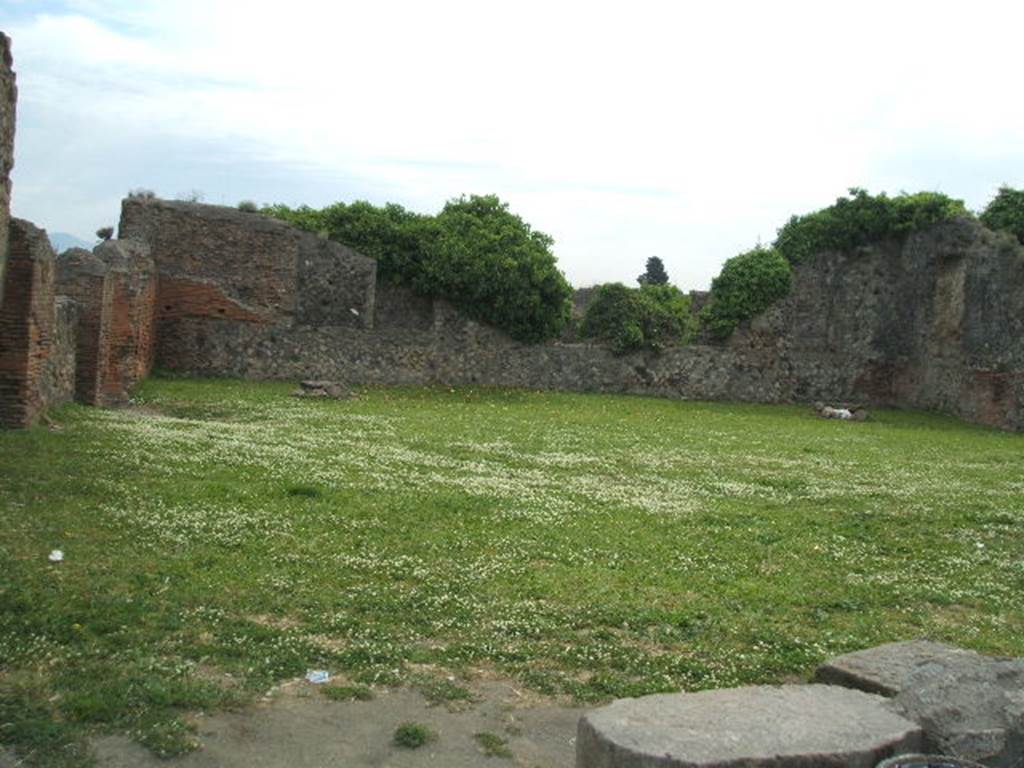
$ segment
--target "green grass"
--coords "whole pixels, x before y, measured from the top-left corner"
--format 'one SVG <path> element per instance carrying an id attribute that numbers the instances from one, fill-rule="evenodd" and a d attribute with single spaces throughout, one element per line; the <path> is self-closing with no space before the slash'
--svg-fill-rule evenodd
<path id="1" fill-rule="evenodd" d="M 320 688 L 321 692 L 329 698 L 335 701 L 368 701 L 373 699 L 374 695 L 372 690 L 364 686 L 349 686 L 325 685 Z"/>
<path id="2" fill-rule="evenodd" d="M 490 757 L 497 757 L 505 759 L 510 759 L 514 757 L 513 752 L 509 749 L 507 740 L 495 734 L 488 732 L 482 732 L 474 734 L 474 738 L 481 748 L 485 756 Z"/>
<path id="3" fill-rule="evenodd" d="M 476 669 L 507 676 L 539 692 L 569 694 L 583 701 L 804 677 L 830 655 L 893 640 L 925 636 L 992 653 L 1024 655 L 1024 438 L 919 413 L 879 412 L 866 424 L 819 420 L 806 408 L 694 403 L 625 397 L 468 389 L 370 389 L 345 402 L 292 399 L 289 384 L 170 380 L 147 381 L 133 410 L 104 410 L 69 405 L 53 416 L 63 429 L 0 434 L 0 741 L 42 765 L 82 765 L 81 740 L 89 732 L 126 731 L 158 751 L 181 752 L 193 744 L 189 712 L 241 705 L 276 682 L 321 667 L 364 686 L 399 683 L 423 686 L 424 668 L 438 680 L 471 678 Z M 438 700 L 461 694 L 461 686 L 439 686 Z M 53 565 L 46 554 L 59 547 L 66 561 Z"/>

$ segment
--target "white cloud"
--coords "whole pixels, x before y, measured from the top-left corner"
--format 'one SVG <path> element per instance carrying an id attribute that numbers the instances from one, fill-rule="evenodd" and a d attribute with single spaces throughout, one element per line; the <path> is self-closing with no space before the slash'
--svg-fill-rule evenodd
<path id="1" fill-rule="evenodd" d="M 24 116 L 53 130 L 20 137 L 14 201 L 21 215 L 75 218 L 72 210 L 53 210 L 54 198 L 34 179 L 49 178 L 43 141 L 73 142 L 80 150 L 60 158 L 76 176 L 89 176 L 90 141 L 115 158 L 118 136 L 133 147 L 133 185 L 152 186 L 148 174 L 185 188 L 202 187 L 210 198 L 246 194 L 221 167 L 182 163 L 196 179 L 174 178 L 175 161 L 160 147 L 220 144 L 247 178 L 246 162 L 294 174 L 286 194 L 319 205 L 343 195 L 395 200 L 421 210 L 435 209 L 448 197 L 471 192 L 497 192 L 534 225 L 554 235 L 560 261 L 574 283 L 634 278 L 649 255 L 660 255 L 681 286 L 704 286 L 724 259 L 759 239 L 768 242 L 789 214 L 825 205 L 851 185 L 897 190 L 938 187 L 955 197 L 1022 181 L 1024 106 L 1017 96 L 1016 38 L 1024 13 L 1017 3 L 974 3 L 969 14 L 961 4 L 869 2 L 842 6 L 822 3 L 522 2 L 511 5 L 461 2 L 287 3 L 178 0 L 174 3 L 91 0 L 66 3 L 63 10 L 26 17 L 12 28 Z M 937 169 L 909 159 L 953 155 L 956 167 Z M 347 180 L 336 195 L 322 183 L 323 177 Z M 85 187 L 103 190 L 102 170 Z M 114 199 L 126 190 L 111 188 L 104 199 Z M 110 179 L 123 187 L 125 168 Z"/>

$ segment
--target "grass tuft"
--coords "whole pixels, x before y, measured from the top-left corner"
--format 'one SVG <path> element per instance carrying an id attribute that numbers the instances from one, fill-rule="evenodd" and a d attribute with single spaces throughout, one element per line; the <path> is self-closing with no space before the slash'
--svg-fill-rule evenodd
<path id="1" fill-rule="evenodd" d="M 327 685 L 320 688 L 322 694 L 335 701 L 350 701 L 354 700 L 363 701 L 368 701 L 374 698 L 373 692 L 370 688 L 363 686 L 349 686 Z"/>
<path id="2" fill-rule="evenodd" d="M 423 724 L 412 722 L 407 722 L 398 726 L 393 735 L 393 743 L 397 746 L 409 749 L 416 749 L 423 746 L 429 742 L 436 740 L 437 735 Z"/>
<path id="3" fill-rule="evenodd" d="M 486 757 L 497 757 L 505 759 L 510 759 L 514 757 L 513 753 L 508 746 L 507 740 L 495 734 L 488 732 L 482 732 L 474 734 L 474 738 L 480 746 Z"/>

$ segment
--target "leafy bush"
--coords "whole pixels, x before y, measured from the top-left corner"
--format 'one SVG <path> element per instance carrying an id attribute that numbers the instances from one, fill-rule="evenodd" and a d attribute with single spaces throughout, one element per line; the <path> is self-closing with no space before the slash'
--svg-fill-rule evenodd
<path id="1" fill-rule="evenodd" d="M 1024 243 L 1024 190 L 1017 190 L 1007 186 L 1003 186 L 981 214 L 980 219 L 983 224 L 990 229 L 1008 231 L 1014 234 L 1020 242 Z"/>
<path id="2" fill-rule="evenodd" d="M 283 219 L 301 228 L 322 234 L 332 240 L 342 243 L 376 259 L 378 263 L 378 274 L 389 281 L 425 288 L 424 266 L 431 241 L 436 238 L 436 225 L 433 217 L 413 213 L 396 204 L 387 204 L 381 208 L 365 201 L 356 201 L 350 204 L 339 202 L 319 210 L 303 206 L 293 209 L 283 205 L 268 206 L 263 209 L 264 213 Z"/>
<path id="3" fill-rule="evenodd" d="M 252 213 L 259 212 L 259 208 L 255 202 L 251 200 L 243 200 L 238 203 L 237 207 L 238 211 Z"/>
<path id="4" fill-rule="evenodd" d="M 689 297 L 672 285 L 645 285 L 635 290 L 617 282 L 596 286 L 594 297 L 588 306 L 580 328 L 581 336 L 607 342 L 620 354 L 645 348 L 657 351 L 670 342 L 686 342 L 693 335 L 694 321 L 691 315 Z"/>
<path id="5" fill-rule="evenodd" d="M 146 188 L 136 188 L 129 191 L 127 197 L 130 199 L 155 199 L 156 195 L 154 191 Z"/>
<path id="6" fill-rule="evenodd" d="M 262 211 L 345 244 L 377 260 L 379 276 L 391 282 L 405 284 L 422 294 L 446 298 L 473 318 L 502 328 L 519 341 L 537 342 L 556 337 L 569 319 L 571 288 L 556 265 L 550 237 L 533 229 L 495 196 L 473 196 L 451 200 L 436 217 L 411 212 L 394 203 L 379 207 L 364 201 L 337 203 L 318 211 L 305 206 L 295 209 L 280 205 L 266 207 Z"/>
<path id="7" fill-rule="evenodd" d="M 113 236 L 114 232 L 114 228 L 111 226 L 106 226 L 98 229 L 95 234 L 97 238 L 103 241 L 110 240 Z"/>
<path id="8" fill-rule="evenodd" d="M 773 247 L 792 264 L 796 264 L 814 254 L 826 250 L 844 251 L 879 240 L 901 236 L 911 231 L 958 216 L 969 215 L 962 201 L 949 198 L 941 193 L 925 192 L 888 197 L 884 193 L 874 196 L 862 189 L 850 188 L 848 197 L 840 197 L 833 206 L 802 216 L 793 216 L 779 231 Z"/>
<path id="9" fill-rule="evenodd" d="M 716 337 L 723 338 L 729 336 L 738 325 L 766 309 L 772 304 L 788 294 L 791 281 L 791 269 L 789 263 L 778 250 L 758 247 L 727 260 L 718 276 L 712 281 L 710 302 L 701 313 L 701 321 L 704 327 Z"/>
<path id="10" fill-rule="evenodd" d="M 534 342 L 556 337 L 569 321 L 572 289 L 557 267 L 551 248 L 553 241 L 548 235 L 534 230 L 495 196 L 470 196 L 449 201 L 437 217 L 438 237 L 430 244 L 431 255 L 427 262 L 426 288 L 450 299 L 472 317 L 504 329 L 517 339 Z"/>

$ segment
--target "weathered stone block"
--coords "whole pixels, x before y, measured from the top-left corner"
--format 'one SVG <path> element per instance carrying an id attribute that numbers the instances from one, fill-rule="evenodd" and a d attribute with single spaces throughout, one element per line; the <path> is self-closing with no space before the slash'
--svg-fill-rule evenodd
<path id="1" fill-rule="evenodd" d="M 923 735 L 920 727 L 896 713 L 889 702 L 880 696 L 824 685 L 760 686 L 620 700 L 585 715 L 578 724 L 576 768 L 708 768 L 720 766 L 751 768 L 762 766 L 774 768 L 832 766 L 854 768 L 873 768 L 880 760 L 898 753 L 920 751 Z"/>
<path id="2" fill-rule="evenodd" d="M 993 658 L 944 644 L 922 641 L 889 644 L 837 657 L 818 669 L 818 679 L 891 695 L 900 712 L 924 728 L 928 750 L 983 763 L 994 768 L 1010 768 L 1024 764 L 1024 659 Z"/>
<path id="3" fill-rule="evenodd" d="M 890 643 L 838 656 L 819 666 L 814 676 L 818 682 L 843 686 L 888 696 L 897 696 L 920 667 L 927 665 L 955 665 L 965 657 L 978 657 L 976 653 L 943 643 L 921 640 Z"/>

